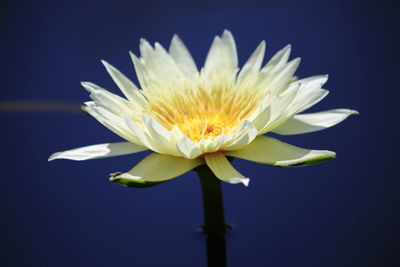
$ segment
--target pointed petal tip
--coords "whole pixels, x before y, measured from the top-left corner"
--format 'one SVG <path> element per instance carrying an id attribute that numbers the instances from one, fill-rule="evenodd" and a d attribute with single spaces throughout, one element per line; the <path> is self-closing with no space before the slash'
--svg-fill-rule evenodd
<path id="1" fill-rule="evenodd" d="M 143 179 L 142 177 L 138 176 L 134 176 L 128 173 L 115 173 L 117 174 L 113 174 L 109 177 L 109 181 L 110 181 L 114 182 L 122 179 L 126 180 L 135 181 L 139 181 Z"/>
<path id="2" fill-rule="evenodd" d="M 286 51 L 291 51 L 292 47 L 292 46 L 290 43 L 288 44 L 281 50 Z"/>
<path id="3" fill-rule="evenodd" d="M 232 35 L 231 31 L 227 29 L 224 29 L 223 31 L 223 35 L 229 34 L 227 35 Z"/>
<path id="4" fill-rule="evenodd" d="M 95 89 L 93 87 L 93 83 L 85 81 L 81 81 L 80 83 L 83 88 L 84 86 L 84 88 L 87 92 L 92 93 Z"/>
<path id="5" fill-rule="evenodd" d="M 108 72 L 108 70 L 113 68 L 113 66 L 109 63 L 106 61 L 102 59 L 101 62 L 107 70 Z"/>
<path id="6" fill-rule="evenodd" d="M 299 63 L 301 62 L 301 58 L 299 57 L 298 57 L 294 59 L 293 58 L 292 62 Z"/>
<path id="7" fill-rule="evenodd" d="M 51 154 L 48 159 L 47 161 L 49 162 L 54 160 L 57 159 L 57 158 L 60 153 L 61 152 L 58 152 Z"/>

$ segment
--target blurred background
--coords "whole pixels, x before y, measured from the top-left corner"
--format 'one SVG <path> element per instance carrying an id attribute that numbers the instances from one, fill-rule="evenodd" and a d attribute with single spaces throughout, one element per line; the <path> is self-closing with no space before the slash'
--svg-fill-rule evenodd
<path id="1" fill-rule="evenodd" d="M 293 47 L 292 58 L 301 56 L 302 62 L 297 72 L 298 77 L 329 73 L 330 77 L 324 88 L 330 90 L 329 96 L 309 111 L 317 111 L 335 108 L 352 108 L 361 112 L 338 125 L 321 132 L 278 138 L 301 147 L 337 151 L 337 159 L 308 167 L 287 169 L 260 165 L 235 159 L 233 163 L 238 170 L 252 179 L 249 186 L 223 184 L 226 219 L 233 228 L 227 235 L 227 266 L 326 266 L 399 266 L 400 214 L 398 160 L 399 87 L 398 16 L 400 9 L 395 1 L 253 1 L 125 1 L 10 1 L 1 2 L 0 17 L 0 82 L 1 157 L 0 202 L 0 266 L 206 266 L 206 249 L 203 234 L 197 230 L 203 219 L 200 185 L 195 173 L 191 172 L 169 182 L 147 189 L 126 188 L 109 182 L 107 178 L 110 172 L 129 170 L 147 153 L 82 162 L 62 161 L 47 162 L 48 156 L 54 152 L 87 145 L 122 140 L 90 117 L 80 112 L 79 105 L 89 99 L 87 92 L 80 86 L 79 81 L 91 81 L 117 93 L 117 89 L 99 61 L 105 59 L 137 82 L 128 51 L 138 54 L 139 38 L 144 38 L 168 46 L 173 34 L 177 33 L 185 42 L 200 67 L 203 63 L 213 37 L 226 29 L 231 30 L 236 40 L 241 65 L 261 41 L 267 40 L 267 59 L 289 42 Z"/>

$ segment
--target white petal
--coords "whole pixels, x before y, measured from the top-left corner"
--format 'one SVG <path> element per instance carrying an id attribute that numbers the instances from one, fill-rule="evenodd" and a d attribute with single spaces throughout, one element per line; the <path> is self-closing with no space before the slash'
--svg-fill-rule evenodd
<path id="1" fill-rule="evenodd" d="M 265 43 L 266 42 L 262 41 L 241 69 L 240 73 L 238 75 L 237 82 L 240 83 L 246 79 L 247 77 L 257 73 L 260 69 L 264 57 L 265 51 Z"/>
<path id="2" fill-rule="evenodd" d="M 118 179 L 127 179 L 139 181 L 163 181 L 171 179 L 181 175 L 204 163 L 204 161 L 200 159 L 188 159 L 161 154 L 156 153 L 152 153 L 137 164 L 134 168 L 127 172 L 113 177 L 112 176 L 111 180 Z"/>
<path id="3" fill-rule="evenodd" d="M 128 142 L 119 142 L 117 143 L 109 143 L 93 145 L 55 153 L 50 156 L 48 162 L 56 159 L 66 159 L 78 161 L 84 160 L 101 158 L 117 156 L 123 155 L 130 154 L 146 150 L 148 148 L 141 146 Z"/>
<path id="4" fill-rule="evenodd" d="M 315 75 L 317 76 L 313 76 L 306 78 L 295 81 L 298 83 L 306 83 L 310 85 L 311 86 L 319 86 L 320 89 L 327 81 L 329 76 L 327 75 Z"/>
<path id="5" fill-rule="evenodd" d="M 259 133 L 267 126 L 270 121 L 271 117 L 271 106 L 267 106 L 264 110 L 259 113 L 251 122 L 251 123 L 255 128 L 257 131 L 257 133 Z"/>
<path id="6" fill-rule="evenodd" d="M 184 74 L 188 77 L 192 79 L 193 79 L 198 76 L 198 70 L 196 65 L 190 53 L 184 44 L 181 40 L 177 35 L 174 35 L 171 42 L 169 49 L 169 53 L 179 67 L 182 73 Z"/>
<path id="7" fill-rule="evenodd" d="M 137 88 L 134 83 L 118 70 L 114 67 L 105 61 L 103 59 L 102 62 L 106 68 L 107 71 L 118 86 L 127 98 L 134 103 L 142 107 L 146 107 L 147 101 Z"/>
<path id="8" fill-rule="evenodd" d="M 300 88 L 299 92 L 294 101 L 294 103 L 291 107 L 290 112 L 288 112 L 288 115 L 291 115 L 299 113 L 311 107 L 319 102 L 326 97 L 329 93 L 329 91 L 324 89 L 319 89 L 311 90 L 307 89 L 303 90 Z"/>
<path id="9" fill-rule="evenodd" d="M 137 144 L 142 145 L 138 138 L 133 134 L 125 124 L 123 119 L 103 107 L 92 101 L 85 102 L 88 113 L 101 123 L 106 127 L 118 135 L 125 139 L 129 141 Z"/>
<path id="10" fill-rule="evenodd" d="M 267 125 L 261 132 L 263 134 L 274 129 L 278 127 L 291 117 L 300 112 L 314 105 L 323 99 L 329 92 L 324 89 L 320 89 L 321 84 L 311 83 L 302 83 L 294 82 L 288 86 L 290 87 L 279 96 L 279 100 L 277 103 L 273 103 L 271 107 L 272 112 L 272 116 L 271 120 Z M 289 102 L 284 99 L 289 98 Z M 296 94 L 293 93 L 297 90 Z"/>
<path id="11" fill-rule="evenodd" d="M 254 140 L 258 134 L 258 130 L 253 126 L 252 127 L 252 123 L 248 121 L 244 121 L 244 122 L 241 127 L 241 129 L 239 129 L 237 133 L 233 134 L 234 136 L 233 142 L 232 142 L 223 149 L 225 150 L 237 150 L 242 148 Z"/>
<path id="12" fill-rule="evenodd" d="M 129 53 L 131 57 L 135 69 L 136 75 L 138 79 L 142 89 L 144 90 L 150 87 L 150 83 L 145 65 L 144 64 L 139 58 L 130 51 Z"/>
<path id="13" fill-rule="evenodd" d="M 288 120 L 278 127 L 272 130 L 273 132 L 284 135 L 289 135 L 307 133 L 322 130 L 333 126 L 341 122 L 351 115 L 359 113 L 355 110 L 345 109 L 335 109 L 321 112 L 305 114 L 296 115 Z"/>
<path id="14" fill-rule="evenodd" d="M 176 147 L 179 152 L 180 152 L 182 156 L 189 159 L 193 159 L 201 155 L 203 153 L 202 152 L 198 146 L 191 140 L 188 137 L 184 136 L 177 142 Z"/>
<path id="15" fill-rule="evenodd" d="M 296 166 L 307 165 L 323 161 L 329 159 L 334 158 L 336 154 L 334 152 L 326 150 L 312 150 L 300 148 L 280 141 L 273 138 L 260 135 L 254 141 L 244 148 L 236 151 L 229 151 L 225 152 L 226 155 L 236 157 L 255 162 L 265 164 L 277 166 Z"/>
<path id="16" fill-rule="evenodd" d="M 268 62 L 262 70 L 262 71 L 267 72 L 268 72 L 281 67 L 288 61 L 290 55 L 291 49 L 291 45 L 289 44 L 275 54 Z"/>
<path id="17" fill-rule="evenodd" d="M 293 77 L 293 76 L 299 65 L 301 60 L 300 58 L 296 58 L 286 64 L 280 69 L 275 73 L 273 74 L 273 78 L 268 82 L 268 86 L 266 86 L 266 90 L 270 91 L 272 95 L 276 95 L 282 92 L 287 86 L 289 82 Z"/>
<path id="18" fill-rule="evenodd" d="M 152 146 L 157 152 L 165 154 L 169 154 L 175 156 L 182 156 L 176 148 L 176 145 L 174 141 L 171 136 L 172 134 L 176 134 L 175 132 L 169 131 L 156 120 L 150 116 L 143 114 L 142 117 L 142 122 L 147 134 L 147 139 Z"/>
<path id="19" fill-rule="evenodd" d="M 90 93 L 90 97 L 98 104 L 102 106 L 115 114 L 121 115 L 122 114 L 127 114 L 134 115 L 138 113 L 137 107 L 133 105 L 125 99 L 117 95 L 112 93 L 105 89 L 95 84 L 88 82 L 81 82 L 81 85 Z"/>
<path id="20" fill-rule="evenodd" d="M 238 59 L 236 45 L 233 36 L 229 30 L 224 30 L 221 39 L 224 44 L 226 52 L 230 61 L 230 65 L 235 69 L 237 68 L 238 64 Z"/>
<path id="21" fill-rule="evenodd" d="M 210 154 L 205 154 L 204 157 L 206 163 L 216 177 L 223 181 L 233 184 L 242 183 L 246 186 L 248 186 L 249 178 L 246 178 L 235 169 L 226 158 L 223 153 L 212 153 Z"/>
<path id="22" fill-rule="evenodd" d="M 203 74 L 206 79 L 213 79 L 224 77 L 235 74 L 237 69 L 238 60 L 237 59 L 236 48 L 235 43 L 232 36 L 230 32 L 225 30 L 221 38 L 218 36 L 215 37 L 208 53 L 204 66 L 203 70 Z"/>
<path id="23" fill-rule="evenodd" d="M 159 152 L 153 145 L 151 141 L 146 135 L 142 128 L 139 127 L 133 120 L 128 117 L 125 117 L 124 120 L 125 124 L 128 128 L 139 140 L 143 145 L 154 151 Z"/>
<path id="24" fill-rule="evenodd" d="M 159 43 L 155 43 L 154 50 L 151 46 L 146 40 L 142 39 L 140 43 L 140 49 L 142 58 L 138 64 L 137 59 L 133 58 L 136 69 L 140 69 L 138 75 L 142 76 L 140 82 L 144 81 L 144 85 L 149 89 L 158 90 L 175 88 L 177 83 L 181 85 L 184 80 L 184 77 L 178 66 L 168 53 Z"/>
<path id="25" fill-rule="evenodd" d="M 270 117 L 267 123 L 263 129 L 258 133 L 263 134 L 278 126 L 279 124 L 283 123 L 287 115 L 286 115 L 290 110 L 289 108 L 295 99 L 298 94 L 301 85 L 293 85 L 290 89 L 286 90 L 283 94 L 279 95 L 279 97 L 275 97 L 271 105 L 271 110 Z"/>

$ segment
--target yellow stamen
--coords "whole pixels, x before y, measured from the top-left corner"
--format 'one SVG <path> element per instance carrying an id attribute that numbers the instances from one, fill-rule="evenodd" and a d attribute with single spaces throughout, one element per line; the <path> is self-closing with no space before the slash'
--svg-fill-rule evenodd
<path id="1" fill-rule="evenodd" d="M 239 126 L 254 110 L 258 105 L 262 97 L 255 92 L 250 92 L 247 90 L 237 90 L 232 86 L 222 86 L 209 89 L 199 86 L 196 88 L 186 88 L 182 90 L 166 90 L 167 92 L 159 90 L 157 95 L 153 94 L 146 97 L 150 98 L 147 113 L 155 118 L 165 127 L 170 131 L 176 124 L 185 135 L 195 142 L 198 142 L 204 139 L 213 139 L 222 134 L 229 134 Z"/>

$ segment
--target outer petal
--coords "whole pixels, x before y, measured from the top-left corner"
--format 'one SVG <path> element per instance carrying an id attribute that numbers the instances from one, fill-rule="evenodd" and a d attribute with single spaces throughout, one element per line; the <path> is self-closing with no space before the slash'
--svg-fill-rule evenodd
<path id="1" fill-rule="evenodd" d="M 141 146 L 128 142 L 119 142 L 117 143 L 109 143 L 93 145 L 55 153 L 50 156 L 48 162 L 56 159 L 66 159 L 80 161 L 84 160 L 101 158 L 117 156 L 123 155 L 130 154 L 146 150 L 148 148 Z"/>
<path id="2" fill-rule="evenodd" d="M 249 178 L 246 178 L 235 169 L 233 167 L 230 163 L 226 158 L 223 153 L 214 153 L 210 154 L 204 154 L 204 158 L 209 168 L 211 169 L 215 176 L 223 181 L 233 184 L 242 183 L 246 186 L 248 186 Z"/>
<path id="3" fill-rule="evenodd" d="M 135 181 L 149 181 L 156 182 L 168 180 L 174 178 L 183 174 L 204 163 L 203 159 L 191 159 L 193 160 L 162 154 L 152 153 L 141 161 L 132 169 L 128 172 L 118 175 L 111 178 L 112 181 L 118 179 L 123 179 Z"/>
<path id="4" fill-rule="evenodd" d="M 115 83 L 116 83 L 123 93 L 129 100 L 138 105 L 141 107 L 145 107 L 147 103 L 147 101 L 137 88 L 134 83 L 118 70 L 114 67 L 105 61 L 103 59 L 102 62 L 103 64 Z"/>
<path id="5" fill-rule="evenodd" d="M 260 135 L 254 141 L 244 148 L 237 151 L 229 151 L 225 152 L 226 155 L 236 157 L 255 162 L 265 164 L 277 166 L 302 166 L 317 163 L 335 157 L 335 152 L 324 150 L 312 150 L 300 148 L 280 141 L 273 138 Z"/>
<path id="6" fill-rule="evenodd" d="M 346 109 L 335 109 L 321 112 L 305 114 L 296 115 L 288 120 L 277 128 L 273 129 L 273 132 L 283 135 L 289 135 L 307 133 L 322 130 L 333 126 L 341 122 L 350 116 L 354 114 L 358 114 L 358 112 L 354 110 Z"/>
<path id="7" fill-rule="evenodd" d="M 125 124 L 122 118 L 121 118 L 108 110 L 97 104 L 94 102 L 90 101 L 85 103 L 87 108 L 86 107 L 87 112 L 107 128 L 123 138 L 131 142 L 141 145 L 143 144 L 138 138 L 137 136 L 133 134 L 130 130 Z"/>
<path id="8" fill-rule="evenodd" d="M 115 114 L 130 114 L 134 115 L 138 113 L 138 110 L 136 106 L 131 104 L 130 102 L 123 98 L 117 95 L 112 93 L 101 87 L 89 82 L 81 82 L 81 84 L 89 93 L 90 91 L 90 96 L 97 104 L 102 106 Z"/>

